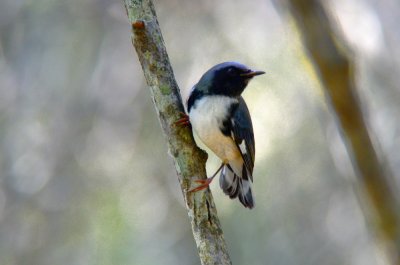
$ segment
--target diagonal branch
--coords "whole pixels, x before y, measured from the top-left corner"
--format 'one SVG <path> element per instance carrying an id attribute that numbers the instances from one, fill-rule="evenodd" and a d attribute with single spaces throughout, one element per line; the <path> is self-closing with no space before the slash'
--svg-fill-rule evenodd
<path id="1" fill-rule="evenodd" d="M 221 264 L 231 264 L 226 245 L 211 193 L 208 189 L 204 192 L 192 193 L 186 192 L 191 188 L 192 179 L 206 179 L 205 164 L 208 156 L 196 146 L 191 131 L 187 128 L 174 127 L 174 122 L 179 119 L 179 113 L 184 112 L 181 98 L 168 57 L 153 5 L 151 0 L 124 0 L 127 13 L 133 32 L 132 41 L 140 61 L 159 119 L 163 132 L 168 143 L 169 152 L 174 161 L 176 169 L 192 227 L 193 235 L 197 245 L 202 265 Z"/>
<path id="2" fill-rule="evenodd" d="M 366 197 L 369 207 L 364 207 L 364 213 L 374 233 L 380 240 L 381 244 L 392 264 L 400 264 L 400 227 L 399 206 L 391 186 L 389 172 L 384 170 L 375 151 L 364 119 L 356 92 L 356 86 L 351 61 L 339 48 L 327 15 L 319 0 L 290 0 L 290 6 L 303 37 L 304 45 L 307 50 L 326 92 L 327 98 L 336 114 L 338 125 L 342 130 L 347 149 L 351 155 L 353 164 L 358 174 L 358 183 Z"/>

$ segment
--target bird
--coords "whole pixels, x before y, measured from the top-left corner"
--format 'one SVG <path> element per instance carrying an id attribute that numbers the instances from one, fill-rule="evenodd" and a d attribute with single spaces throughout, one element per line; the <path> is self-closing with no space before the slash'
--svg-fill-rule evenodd
<path id="1" fill-rule="evenodd" d="M 189 191 L 194 192 L 207 188 L 216 175 L 220 172 L 219 184 L 224 193 L 232 199 L 238 198 L 242 205 L 247 208 L 252 209 L 255 205 L 252 188 L 255 153 L 255 142 L 251 117 L 246 103 L 241 95 L 252 78 L 266 73 L 262 71 L 256 71 L 238 62 L 224 62 L 214 66 L 204 73 L 198 82 L 194 85 L 186 102 L 188 115 L 176 122 L 180 124 L 190 124 L 192 129 L 201 141 L 221 160 L 221 165 L 212 177 L 202 180 L 197 180 L 201 185 Z"/>

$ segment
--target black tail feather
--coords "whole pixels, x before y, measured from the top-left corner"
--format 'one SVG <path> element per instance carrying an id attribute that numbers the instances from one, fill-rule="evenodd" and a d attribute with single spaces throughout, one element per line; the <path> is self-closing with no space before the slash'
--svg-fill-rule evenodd
<path id="1" fill-rule="evenodd" d="M 252 193 L 252 189 L 250 180 L 246 177 L 247 178 L 240 177 L 234 173 L 232 169 L 229 165 L 225 165 L 221 171 L 220 180 L 220 186 L 223 191 L 227 195 L 232 199 L 238 197 L 240 202 L 247 208 L 253 208 L 255 204 Z"/>

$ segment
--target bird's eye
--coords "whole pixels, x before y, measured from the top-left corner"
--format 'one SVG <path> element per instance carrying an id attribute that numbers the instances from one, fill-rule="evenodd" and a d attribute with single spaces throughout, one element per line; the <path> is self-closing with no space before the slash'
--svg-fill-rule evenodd
<path id="1" fill-rule="evenodd" d="M 228 68 L 227 73 L 231 76 L 235 76 L 237 73 L 236 69 L 231 67 L 232 68 Z"/>

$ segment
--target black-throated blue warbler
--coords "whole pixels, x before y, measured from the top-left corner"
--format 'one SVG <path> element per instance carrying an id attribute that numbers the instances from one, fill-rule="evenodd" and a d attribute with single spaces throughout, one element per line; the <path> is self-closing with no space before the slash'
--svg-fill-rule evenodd
<path id="1" fill-rule="evenodd" d="M 251 79 L 255 76 L 266 73 L 262 71 L 254 71 L 242 64 L 235 62 L 224 62 L 213 67 L 204 74 L 193 88 L 189 96 L 187 103 L 187 109 L 189 116 L 178 121 L 177 124 L 190 124 L 202 142 L 222 160 L 222 164 L 212 177 L 205 180 L 199 180 L 195 182 L 203 184 L 189 191 L 195 192 L 206 188 L 217 174 L 220 170 L 220 186 L 224 192 L 232 199 L 238 197 L 241 203 L 246 207 L 252 209 L 255 204 L 251 184 L 253 180 L 253 172 L 255 152 L 255 144 L 251 117 L 246 104 L 241 95 Z"/>

